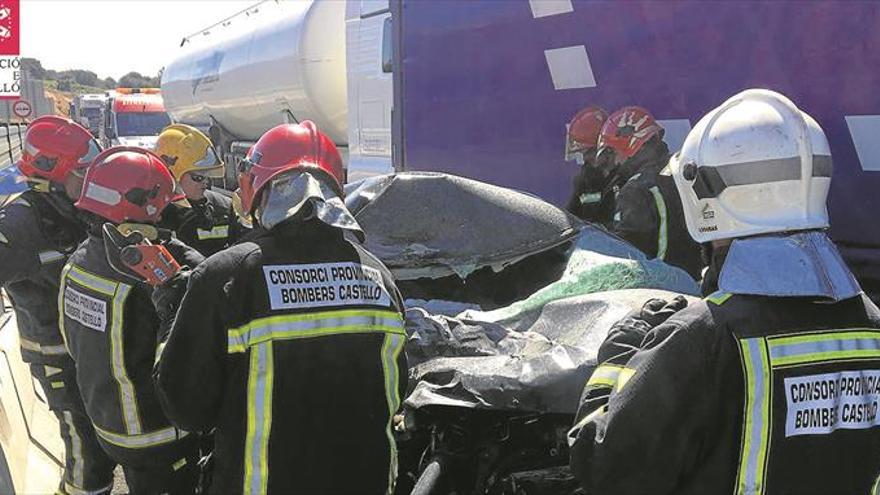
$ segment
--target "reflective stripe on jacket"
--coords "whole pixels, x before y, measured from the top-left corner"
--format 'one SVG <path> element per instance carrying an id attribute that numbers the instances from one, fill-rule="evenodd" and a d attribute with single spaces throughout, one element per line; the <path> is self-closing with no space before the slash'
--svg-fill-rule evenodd
<path id="1" fill-rule="evenodd" d="M 880 451 L 880 417 L 875 409 L 880 402 L 880 312 L 864 295 L 835 303 L 800 298 L 782 298 L 718 294 L 677 313 L 646 335 L 640 349 L 623 366 L 603 405 L 581 414 L 571 449 L 571 467 L 589 493 L 633 494 L 637 493 L 676 494 L 729 493 L 739 495 L 786 493 L 869 493 L 880 474 L 880 457 L 870 454 Z"/>
<path id="2" fill-rule="evenodd" d="M 93 234 L 74 253 L 63 270 L 57 304 L 62 331 L 71 355 L 76 363 L 78 381 L 86 408 L 98 434 L 104 441 L 117 447 L 136 450 L 167 444 L 184 437 L 186 433 L 172 426 L 162 411 L 155 393 L 151 375 L 157 349 L 163 338 L 158 319 L 150 298 L 151 288 L 145 284 L 126 279 L 112 269 L 107 262 L 103 239 Z M 175 241 L 169 245 L 173 255 L 184 265 L 194 266 L 203 258 Z"/>
<path id="3" fill-rule="evenodd" d="M 211 257 L 193 273 L 159 363 L 158 390 L 169 417 L 182 429 L 215 431 L 215 467 L 213 484 L 217 491 L 239 490 L 245 493 L 325 493 L 378 494 L 391 492 L 397 472 L 397 456 L 391 423 L 406 387 L 405 337 L 401 301 L 390 272 L 360 246 L 347 242 L 340 231 L 318 221 L 283 224 Z"/>

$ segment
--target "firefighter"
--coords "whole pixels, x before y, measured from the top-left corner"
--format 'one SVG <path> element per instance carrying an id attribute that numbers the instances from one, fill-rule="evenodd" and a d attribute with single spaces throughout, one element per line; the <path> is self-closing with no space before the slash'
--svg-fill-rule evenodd
<path id="1" fill-rule="evenodd" d="M 699 247 L 689 236 L 683 221 L 682 203 L 667 167 L 670 157 L 667 146 L 663 140 L 664 130 L 646 109 L 631 106 L 620 109 L 611 114 L 603 126 L 598 139 L 598 167 L 612 169 L 609 187 L 618 188 L 611 222 L 609 226 L 610 230 L 635 246 L 650 258 L 657 258 L 685 270 L 696 280 L 700 279 L 703 265 Z"/>
<path id="2" fill-rule="evenodd" d="M 12 300 L 20 335 L 21 356 L 45 393 L 50 408 L 59 420 L 60 430 L 65 446 L 65 463 L 60 492 L 69 494 L 92 493 L 108 493 L 112 485 L 115 463 L 107 457 L 97 443 L 94 430 L 85 412 L 76 378 L 74 365 L 64 346 L 58 326 L 57 302 L 60 274 L 65 261 L 85 237 L 85 226 L 78 217 L 72 202 L 78 197 L 85 171 L 100 151 L 99 146 L 86 129 L 68 119 L 54 116 L 39 117 L 31 123 L 25 137 L 23 154 L 16 167 L 30 188 L 0 212 L 0 282 Z"/>
<path id="3" fill-rule="evenodd" d="M 280 125 L 266 132 L 249 151 L 239 178 L 243 208 L 259 226 L 250 239 L 213 256 L 193 271 L 158 365 L 157 388 L 169 417 L 182 429 L 204 431 L 216 428 L 212 492 L 340 494 L 377 494 L 392 493 L 398 467 L 391 422 L 406 387 L 407 370 L 404 351 L 403 305 L 389 270 L 348 236 L 363 234 L 342 200 L 343 166 L 336 146 L 310 121 L 294 124 Z"/>
<path id="4" fill-rule="evenodd" d="M 599 107 L 589 106 L 579 111 L 566 126 L 567 131 L 565 157 L 567 161 L 574 161 L 581 167 L 573 180 L 573 191 L 566 208 L 569 212 L 588 222 L 610 225 L 615 197 L 614 185 L 609 183 L 610 171 L 608 167 L 600 168 L 596 160 L 597 141 L 599 133 L 608 116 L 607 112 Z"/>
<path id="5" fill-rule="evenodd" d="M 617 327 L 599 354 L 632 356 L 599 366 L 590 381 L 592 399 L 579 410 L 579 421 L 570 433 L 572 469 L 588 493 L 641 494 L 875 493 L 880 479 L 880 416 L 880 311 L 863 293 L 829 237 L 826 203 L 832 172 L 829 144 L 820 126 L 785 97 L 769 90 L 748 90 L 734 96 L 703 118 L 688 135 L 679 157 L 671 163 L 672 172 L 683 201 L 687 228 L 696 241 L 713 245 L 710 273 L 704 281 L 705 299 L 693 304 L 653 302 L 641 314 Z M 605 388 L 604 401 L 599 399 L 598 388 Z"/>
<path id="6" fill-rule="evenodd" d="M 211 142 L 201 131 L 188 125 L 174 124 L 165 128 L 158 137 L 155 152 L 168 166 L 186 198 L 185 204 L 174 203 L 163 213 L 161 225 L 174 231 L 178 239 L 207 257 L 234 243 L 238 227 L 230 198 L 210 189 L 210 179 L 224 177 L 224 163 L 219 159 Z"/>
<path id="7" fill-rule="evenodd" d="M 86 409 L 94 425 L 100 443 L 109 456 L 122 466 L 131 493 L 192 493 L 198 474 L 197 442 L 195 436 L 172 426 L 161 410 L 150 376 L 158 348 L 164 337 L 151 298 L 152 288 L 142 281 L 114 268 L 109 262 L 117 254 L 113 246 L 107 244 L 102 233 L 103 225 L 127 225 L 158 241 L 151 224 L 157 222 L 160 213 L 175 197 L 173 177 L 161 160 L 151 152 L 139 148 L 115 147 L 100 153 L 86 175 L 81 195 L 76 205 L 87 217 L 88 237 L 70 257 L 62 272 L 58 306 L 61 313 L 61 325 L 68 349 L 76 364 L 76 371 Z M 193 267 L 204 258 L 172 238 L 165 244 L 180 264 Z"/>

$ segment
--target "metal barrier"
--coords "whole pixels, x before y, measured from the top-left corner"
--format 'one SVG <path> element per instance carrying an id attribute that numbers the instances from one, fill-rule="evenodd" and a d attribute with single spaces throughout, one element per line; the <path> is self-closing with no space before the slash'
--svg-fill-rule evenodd
<path id="1" fill-rule="evenodd" d="M 20 158 L 23 151 L 24 136 L 28 123 L 0 123 L 0 168 L 4 168 L 14 163 Z"/>

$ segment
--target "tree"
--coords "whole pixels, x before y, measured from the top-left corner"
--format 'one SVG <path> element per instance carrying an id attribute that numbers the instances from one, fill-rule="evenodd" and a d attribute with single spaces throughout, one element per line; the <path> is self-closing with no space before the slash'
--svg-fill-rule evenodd
<path id="1" fill-rule="evenodd" d="M 106 89 L 115 89 L 117 86 L 117 82 L 114 78 L 110 77 L 106 77 L 102 82 L 102 87 Z"/>
<path id="2" fill-rule="evenodd" d="M 119 79 L 119 86 L 124 87 L 136 88 L 153 87 L 155 82 L 153 78 L 146 77 L 137 72 L 130 72 Z"/>
<path id="3" fill-rule="evenodd" d="M 72 91 L 74 80 L 68 77 L 65 77 L 58 80 L 57 85 L 57 89 L 60 91 Z"/>
<path id="4" fill-rule="evenodd" d="M 65 71 L 64 75 L 70 75 L 76 83 L 85 86 L 99 86 L 99 80 L 97 74 L 91 71 L 83 70 L 71 70 L 69 71 Z"/>

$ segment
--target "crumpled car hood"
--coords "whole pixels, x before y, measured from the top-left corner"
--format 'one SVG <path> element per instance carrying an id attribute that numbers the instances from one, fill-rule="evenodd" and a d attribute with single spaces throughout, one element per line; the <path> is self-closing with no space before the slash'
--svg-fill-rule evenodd
<path id="1" fill-rule="evenodd" d="M 406 349 L 409 360 L 411 391 L 404 402 L 407 407 L 415 409 L 431 406 L 448 406 L 479 409 L 574 414 L 585 383 L 596 366 L 597 351 L 612 325 L 653 297 L 672 299 L 677 293 L 648 289 L 630 289 L 597 293 L 553 301 L 521 318 L 491 322 L 468 319 L 467 311 L 455 317 L 432 315 L 418 308 L 408 310 L 406 323 L 409 336 Z"/>
<path id="2" fill-rule="evenodd" d="M 452 175 L 427 172 L 407 172 L 375 177 L 349 185 L 346 189 L 346 204 L 366 233 L 365 247 L 383 261 L 399 279 L 436 278 L 457 274 L 463 278 L 479 268 L 490 266 L 497 271 L 508 265 L 531 255 L 562 244 L 576 236 L 584 224 L 564 211 L 536 197 L 520 192 Z"/>

